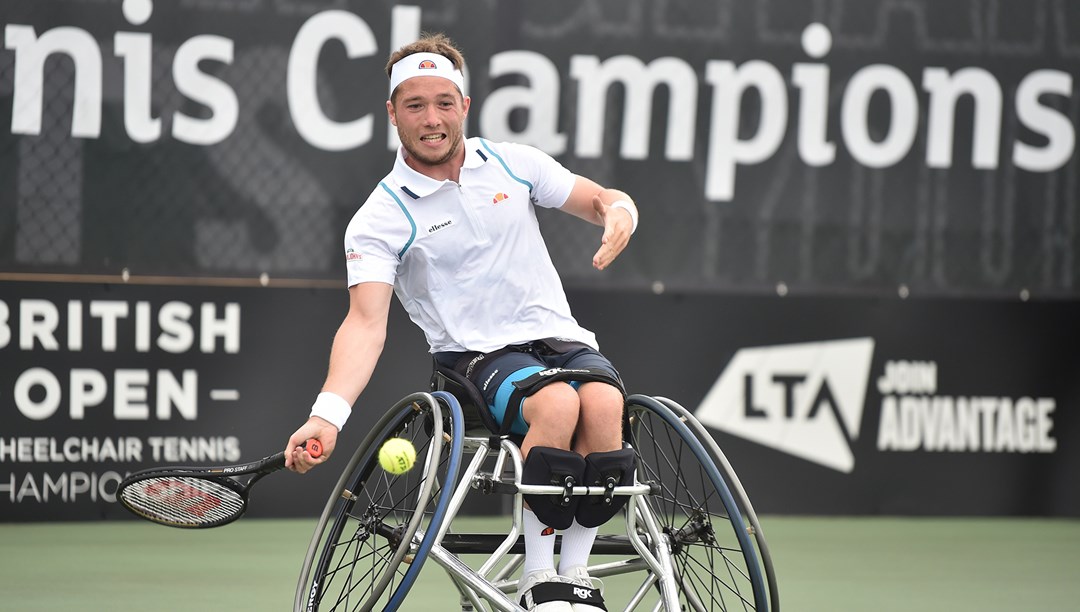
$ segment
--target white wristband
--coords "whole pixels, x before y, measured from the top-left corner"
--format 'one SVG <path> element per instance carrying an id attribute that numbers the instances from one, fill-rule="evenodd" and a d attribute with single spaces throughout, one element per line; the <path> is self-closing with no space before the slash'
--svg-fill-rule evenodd
<path id="1" fill-rule="evenodd" d="M 631 233 L 633 234 L 637 230 L 639 220 L 638 213 L 636 206 L 625 200 L 618 200 L 608 205 L 612 208 L 620 208 L 626 210 L 631 215 L 632 221 L 632 228 Z"/>
<path id="2" fill-rule="evenodd" d="M 351 413 L 352 407 L 345 399 L 331 392 L 322 392 L 317 397 L 311 408 L 310 416 L 317 416 L 335 425 L 340 432 Z"/>

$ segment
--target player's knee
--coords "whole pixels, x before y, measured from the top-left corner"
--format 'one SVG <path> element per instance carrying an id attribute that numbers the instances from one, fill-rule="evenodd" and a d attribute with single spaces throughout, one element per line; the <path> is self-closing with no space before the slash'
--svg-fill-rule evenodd
<path id="1" fill-rule="evenodd" d="M 624 409 L 624 397 L 619 389 L 609 384 L 602 382 L 589 382 L 582 385 L 579 390 L 579 394 L 583 410 L 587 409 L 591 412 L 610 418 L 620 418 Z"/>
<path id="2" fill-rule="evenodd" d="M 581 407 L 580 399 L 573 387 L 565 383 L 553 383 L 542 388 L 524 400 L 523 407 L 523 416 L 530 427 L 545 426 L 558 428 L 560 424 L 568 424 L 571 431 L 579 416 Z"/>
<path id="3" fill-rule="evenodd" d="M 576 434 L 587 437 L 586 445 L 590 451 L 607 450 L 615 450 L 621 447 L 622 437 L 622 424 L 625 407 L 621 391 L 604 383 L 590 383 L 582 386 L 581 393 L 580 426 Z"/>

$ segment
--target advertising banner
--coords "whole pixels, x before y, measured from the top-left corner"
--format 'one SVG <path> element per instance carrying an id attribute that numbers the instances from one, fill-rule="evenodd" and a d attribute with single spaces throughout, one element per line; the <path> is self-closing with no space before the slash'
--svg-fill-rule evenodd
<path id="1" fill-rule="evenodd" d="M 579 173 L 634 195 L 643 223 L 624 265 L 597 279 L 588 264 L 595 242 L 593 231 L 560 214 L 544 215 L 556 262 L 568 283 L 574 286 L 758 293 L 780 287 L 818 294 L 1078 297 L 1080 174 L 1076 134 L 1080 119 L 1080 3 L 1051 0 L 890 1 L 710 0 L 671 2 L 581 0 L 395 3 L 362 1 L 287 2 L 266 0 L 4 0 L 0 12 L 0 263 L 7 272 L 122 274 L 339 279 L 342 227 L 390 168 L 398 137 L 386 119 L 387 56 L 425 31 L 445 31 L 465 50 L 470 135 L 534 145 Z"/>
<path id="2" fill-rule="evenodd" d="M 581 323 L 596 332 L 602 348 L 619 369 L 631 392 L 670 397 L 695 413 L 725 451 L 759 512 L 799 514 L 988 515 L 1080 516 L 1080 449 L 1078 324 L 1075 303 L 701 296 L 575 291 L 569 297 Z M 214 288 L 0 282 L 0 519 L 18 521 L 128 517 L 114 502 L 116 483 L 128 472 L 154 465 L 236 463 L 273 454 L 302 421 L 323 380 L 330 341 L 347 307 L 344 291 L 259 288 Z M 255 490 L 250 516 L 314 516 L 320 511 L 339 472 L 378 414 L 409 393 L 426 388 L 431 365 L 422 336 L 395 304 L 384 353 L 371 383 L 359 401 L 330 463 L 304 476 L 279 474 Z M 500 512 L 505 506 L 496 499 L 467 508 L 471 512 Z"/>
<path id="3" fill-rule="evenodd" d="M 84 519 L 129 516 L 115 501 L 116 484 L 130 471 L 157 465 L 225 465 L 251 461 L 281 451 L 290 434 L 303 423 L 325 376 L 331 339 L 348 306 L 345 290 L 248 289 L 29 283 L 0 283 L 0 520 Z M 287 473 L 272 477 L 253 492 L 250 516 L 318 515 L 339 472 L 366 431 L 365 426 L 407 393 L 425 389 L 431 368 L 423 339 L 397 307 L 393 347 L 384 354 L 374 379 L 341 436 L 341 450 L 329 465 L 303 476 Z"/>
<path id="4" fill-rule="evenodd" d="M 920 515 L 1029 515 L 1080 516 L 1080 494 L 1074 484 L 1080 475 L 1080 393 L 1077 306 L 1075 302 L 1026 303 L 959 300 L 935 300 L 657 296 L 637 298 L 614 293 L 577 301 L 579 318 L 594 323 L 599 339 L 635 392 L 667 396 L 687 407 L 712 433 L 736 469 L 758 512 L 789 513 Z"/>

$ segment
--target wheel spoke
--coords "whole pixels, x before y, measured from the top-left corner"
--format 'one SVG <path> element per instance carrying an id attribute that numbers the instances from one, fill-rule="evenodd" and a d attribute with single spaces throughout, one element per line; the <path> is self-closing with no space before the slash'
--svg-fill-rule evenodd
<path id="1" fill-rule="evenodd" d="M 735 531 L 737 522 L 732 520 L 717 488 L 727 486 L 716 482 L 718 476 L 714 469 L 712 473 L 701 462 L 686 436 L 691 435 L 688 429 L 673 425 L 652 406 L 631 405 L 631 443 L 638 454 L 638 480 L 659 485 L 659 492 L 649 497 L 647 503 L 671 543 L 675 571 L 680 592 L 680 605 L 687 610 L 702 608 L 709 611 L 755 610 L 754 591 L 744 552 Z"/>

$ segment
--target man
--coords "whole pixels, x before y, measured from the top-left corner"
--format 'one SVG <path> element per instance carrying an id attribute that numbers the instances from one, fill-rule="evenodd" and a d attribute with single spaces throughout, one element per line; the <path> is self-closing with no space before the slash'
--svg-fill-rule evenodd
<path id="1" fill-rule="evenodd" d="M 516 433 L 525 434 L 521 449 L 527 470 L 539 475 L 532 484 L 543 484 L 552 466 L 569 465 L 580 474 L 588 460 L 598 460 L 622 452 L 623 393 L 616 370 L 598 351 L 594 335 L 576 323 L 541 235 L 533 206 L 553 207 L 605 228 L 591 264 L 600 271 L 610 265 L 625 247 L 637 224 L 637 209 L 628 195 L 569 172 L 551 157 L 531 147 L 462 136 L 471 101 L 463 92 L 463 56 L 447 37 L 429 34 L 393 53 L 386 67 L 391 89 L 386 111 L 402 142 L 393 170 L 374 190 L 347 227 L 345 244 L 351 306 L 333 341 L 327 378 L 307 420 L 288 440 L 286 465 L 300 474 L 327 460 L 352 406 L 368 382 L 383 347 L 392 292 L 424 333 L 437 363 L 465 373 L 480 388 L 499 423 L 509 409 Z M 599 609 L 567 602 L 550 585 L 593 586 L 585 570 L 597 529 L 595 517 L 583 522 L 559 508 L 545 508 L 546 523 L 532 510 L 525 510 L 526 561 L 518 591 L 525 607 L 546 611 Z M 588 382 L 558 382 L 541 387 L 517 405 L 506 405 L 516 382 L 548 368 L 589 368 L 604 375 Z M 554 523 L 565 530 L 558 571 L 554 563 Z M 323 442 L 323 455 L 316 459 L 298 445 L 310 437 Z M 540 592 L 556 592 L 554 601 L 543 601 Z"/>

